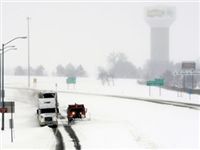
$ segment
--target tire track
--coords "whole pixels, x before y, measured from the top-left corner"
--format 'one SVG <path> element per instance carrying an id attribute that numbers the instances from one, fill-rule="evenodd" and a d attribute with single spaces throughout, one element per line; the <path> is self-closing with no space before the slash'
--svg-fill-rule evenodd
<path id="1" fill-rule="evenodd" d="M 71 138 L 74 144 L 74 146 L 76 149 L 77 150 L 81 150 L 81 146 L 79 142 L 79 140 L 75 132 L 70 125 L 64 125 L 63 124 L 64 128 Z"/>
<path id="2" fill-rule="evenodd" d="M 65 150 L 64 141 L 63 143 L 63 138 L 59 130 L 57 129 L 59 128 L 52 128 L 53 131 L 57 141 L 56 148 L 56 150 Z"/>
<path id="3" fill-rule="evenodd" d="M 81 146 L 79 142 L 79 140 L 75 132 L 71 127 L 72 126 L 66 125 L 63 124 L 63 126 L 67 133 L 68 133 L 74 144 L 75 149 L 77 150 L 81 150 Z M 59 128 L 52 128 L 52 130 L 56 138 L 57 143 L 56 144 L 56 148 L 54 149 L 59 150 L 65 150 L 65 144 L 63 140 L 63 137 L 61 133 L 58 129 Z M 39 91 L 38 89 L 21 88 L 15 87 L 7 87 L 8 89 L 22 91 L 24 90 L 29 92 L 33 95 Z M 19 98 L 18 96 L 17 100 L 20 100 L 21 98 L 21 97 Z M 27 101 L 28 104 L 31 101 Z M 29 95 L 29 97 L 27 99 L 31 97 Z"/>

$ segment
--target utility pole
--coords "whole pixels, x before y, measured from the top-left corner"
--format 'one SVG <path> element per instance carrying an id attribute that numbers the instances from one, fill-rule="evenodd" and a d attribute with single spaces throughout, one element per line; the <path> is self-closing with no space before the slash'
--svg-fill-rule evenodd
<path id="1" fill-rule="evenodd" d="M 2 56 L 1 54 L 0 57 L 0 103 L 2 100 Z M 4 48 L 3 45 L 2 43 L 2 46 L 1 53 L 2 55 L 2 49 Z"/>
<path id="2" fill-rule="evenodd" d="M 25 39 L 28 37 L 16 37 L 12 39 L 6 43 L 2 44 L 2 48 L 1 52 L 2 50 L 1 55 L 2 55 L 1 58 L 2 56 L 1 63 L 1 68 L 2 66 L 1 71 L 2 71 L 1 74 L 2 75 L 1 78 L 1 96 L 2 100 L 1 98 L 2 107 L 3 109 L 6 107 L 4 107 L 5 105 L 4 100 L 5 96 L 4 83 L 4 55 L 5 51 L 4 50 L 6 45 L 7 45 L 13 41 L 19 39 Z M 5 114 L 4 110 L 3 110 L 2 113 L 2 126 L 1 130 L 4 130 L 4 112 Z"/>
<path id="3" fill-rule="evenodd" d="M 1 80 L 1 85 L 2 83 L 1 88 L 1 96 L 2 108 L 4 108 L 4 44 L 2 44 L 2 53 L 0 54 L 2 54 L 1 58 L 2 56 L 1 63 L 1 68 L 2 66 L 1 71 L 1 75 L 2 73 Z M 5 115 L 3 110 L 2 115 L 2 124 L 1 128 L 2 126 L 1 130 L 4 130 L 4 121 Z"/>
<path id="4" fill-rule="evenodd" d="M 28 72 L 28 88 L 30 88 L 30 31 L 29 27 L 30 17 L 27 17 L 27 35 L 28 41 L 27 39 L 28 43 L 28 70 L 27 68 Z"/>

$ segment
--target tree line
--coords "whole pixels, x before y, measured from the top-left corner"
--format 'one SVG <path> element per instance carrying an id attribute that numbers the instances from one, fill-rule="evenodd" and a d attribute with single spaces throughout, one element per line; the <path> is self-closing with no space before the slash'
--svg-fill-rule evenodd
<path id="1" fill-rule="evenodd" d="M 43 76 L 47 75 L 47 74 L 44 67 L 41 65 L 37 66 L 36 68 L 30 67 L 30 74 L 33 75 L 39 76 Z M 27 68 L 23 68 L 22 66 L 17 66 L 14 70 L 14 75 L 21 76 L 29 74 L 28 73 Z"/>
<path id="2" fill-rule="evenodd" d="M 78 65 L 76 68 L 73 64 L 70 63 L 65 66 L 61 65 L 58 65 L 56 68 L 56 76 L 61 76 L 76 77 L 87 77 L 87 73 L 83 67 L 82 65 Z"/>
<path id="3" fill-rule="evenodd" d="M 85 77 L 87 76 L 87 72 L 85 70 L 82 65 L 78 65 L 76 68 L 73 64 L 70 63 L 65 66 L 61 65 L 62 64 L 58 65 L 57 64 L 56 70 L 54 74 L 56 76 L 69 76 L 67 77 L 71 76 L 72 78 L 72 76 L 81 77 Z M 37 66 L 36 68 L 30 67 L 30 75 L 39 76 L 44 76 L 48 75 L 46 70 L 44 66 L 42 65 Z M 27 68 L 23 68 L 22 66 L 17 66 L 14 70 L 14 75 L 20 76 L 27 75 L 28 73 Z"/>
<path id="4" fill-rule="evenodd" d="M 119 78 L 141 78 L 145 80 L 149 80 L 154 78 L 156 77 L 151 74 L 153 72 L 150 69 L 152 65 L 148 60 L 146 64 L 147 65 L 144 65 L 143 69 L 139 68 L 136 67 L 128 58 L 124 53 L 120 52 L 117 53 L 113 52 L 107 56 L 106 65 L 104 66 L 98 66 L 97 69 L 97 76 L 102 82 L 102 84 L 105 84 L 114 85 L 114 79 Z M 163 78 L 165 81 L 165 85 L 171 87 L 171 86 L 182 87 L 183 85 L 187 87 L 194 87 L 199 86 L 200 88 L 200 75 L 192 76 L 188 75 L 183 78 L 183 76 L 174 74 L 175 71 L 181 70 L 181 63 L 175 63 L 177 64 L 170 63 L 169 65 L 169 69 L 159 75 L 159 78 Z M 62 65 L 60 64 L 56 66 L 55 70 L 52 74 L 55 76 L 72 77 L 86 77 L 89 75 L 81 64 L 77 66 L 76 66 L 71 63 L 66 64 L 68 65 Z M 30 74 L 34 76 L 44 76 L 48 75 L 47 71 L 43 65 L 40 65 L 34 68 L 30 67 Z M 22 66 L 17 66 L 14 70 L 14 75 L 20 75 L 18 76 L 27 75 L 27 68 L 23 68 Z M 200 69 L 200 60 L 196 62 L 197 68 Z M 184 84 L 183 82 L 184 79 Z M 190 84 L 193 83 L 192 85 Z"/>
<path id="5" fill-rule="evenodd" d="M 110 53 L 107 58 L 107 64 L 108 64 L 106 68 L 101 66 L 98 67 L 98 74 L 99 78 L 102 78 L 104 76 L 109 76 L 113 78 L 138 78 L 140 76 L 140 72 L 141 70 L 135 66 L 132 62 L 128 60 L 127 56 L 123 53 L 119 52 L 119 53 L 112 52 L 114 53 Z"/>
<path id="6" fill-rule="evenodd" d="M 132 62 L 128 60 L 128 58 L 125 54 L 120 52 L 118 53 L 112 52 L 114 53 L 110 53 L 107 57 L 107 63 L 106 67 L 99 66 L 97 69 L 98 78 L 100 79 L 113 78 L 111 79 L 118 78 L 137 78 L 139 77 L 141 73 L 141 69 L 136 67 Z M 89 75 L 81 64 L 76 67 L 71 63 L 66 64 L 68 65 L 60 65 L 62 64 L 57 65 L 54 72 L 53 71 L 53 75 L 58 76 L 67 76 L 86 77 Z M 48 75 L 46 70 L 44 66 L 42 65 L 40 65 L 35 68 L 30 67 L 30 73 L 31 75 L 40 76 L 44 76 Z M 14 70 L 14 75 L 27 75 L 27 68 L 23 68 L 22 66 L 17 66 Z"/>

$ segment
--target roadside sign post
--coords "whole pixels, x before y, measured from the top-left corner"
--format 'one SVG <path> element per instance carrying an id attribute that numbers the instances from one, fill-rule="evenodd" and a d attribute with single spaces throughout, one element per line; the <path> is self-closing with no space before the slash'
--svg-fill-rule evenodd
<path id="1" fill-rule="evenodd" d="M 147 81 L 146 85 L 149 86 L 149 96 L 151 96 L 151 86 L 153 85 L 153 81 L 149 80 L 150 81 Z"/>
<path id="2" fill-rule="evenodd" d="M 9 121 L 11 132 L 11 142 L 13 142 L 13 129 L 12 131 L 14 124 L 13 119 L 9 119 Z"/>
<path id="3" fill-rule="evenodd" d="M 193 89 L 194 83 L 193 85 L 194 80 L 193 75 L 193 70 L 192 73 L 192 91 Z"/>
<path id="4" fill-rule="evenodd" d="M 182 91 L 177 90 L 177 97 L 182 97 Z"/>
<path id="5" fill-rule="evenodd" d="M 188 92 L 189 96 L 189 99 L 191 99 L 191 95 L 193 94 L 194 83 L 194 79 L 195 75 L 199 75 L 198 76 L 200 75 L 200 71 L 198 70 L 196 70 L 196 63 L 193 61 L 184 61 L 183 63 L 182 61 L 181 70 L 179 71 L 174 72 L 175 75 L 181 75 L 182 77 L 182 89 L 180 91 L 180 95 L 178 93 L 177 96 L 180 96 L 182 97 L 182 92 Z M 187 82 L 187 78 L 185 77 L 189 77 L 187 76 L 191 77 L 191 85 L 188 85 Z"/>
<path id="6" fill-rule="evenodd" d="M 0 108 L 0 113 L 6 113 L 8 111 L 7 108 L 2 108 L 4 107 Z"/>
<path id="7" fill-rule="evenodd" d="M 159 96 L 161 96 L 161 86 L 159 86 Z"/>
<path id="8" fill-rule="evenodd" d="M 194 72 L 196 69 L 196 63 L 193 61 L 183 61 L 181 65 L 181 67 L 183 75 L 183 87 L 185 91 L 186 87 L 185 75 L 187 75 L 187 73 L 183 73 L 186 72 L 191 72 L 189 74 L 191 74 L 192 82 L 191 88 L 193 91 L 193 78 Z"/>
<path id="9" fill-rule="evenodd" d="M 11 117 L 10 122 L 11 136 L 11 142 L 13 142 L 13 131 L 14 125 L 13 114 L 14 110 L 13 103 L 11 103 Z"/>
<path id="10" fill-rule="evenodd" d="M 190 88 L 193 89 L 194 85 L 194 79 L 195 75 L 198 76 L 200 75 L 200 71 L 196 70 L 183 70 L 179 71 L 173 73 L 176 75 L 181 75 L 183 77 L 182 84 L 182 88 L 185 89 L 186 85 L 185 86 L 186 82 L 185 84 L 186 80 L 185 77 L 187 76 L 191 76 L 191 84 Z"/>
<path id="11" fill-rule="evenodd" d="M 149 86 L 149 96 L 151 96 L 151 86 Z"/>
<path id="12" fill-rule="evenodd" d="M 155 78 L 157 79 L 147 81 L 146 84 L 148 87 L 149 85 L 149 97 L 151 94 L 151 86 L 159 86 L 159 96 L 161 96 L 161 86 L 164 86 L 164 79 L 159 79 Z"/>
<path id="13" fill-rule="evenodd" d="M 69 89 L 69 85 L 72 84 L 73 84 L 74 88 L 75 88 L 76 81 L 76 77 L 68 77 L 66 80 L 66 81 Z"/>
<path id="14" fill-rule="evenodd" d="M 0 102 L 0 112 L 3 113 L 11 113 L 11 119 L 9 119 L 10 126 L 11 132 L 11 142 L 13 142 L 13 131 L 14 125 L 13 114 L 15 111 L 15 102 L 11 101 L 5 101 L 7 102 L 3 101 L 5 102 Z"/>
<path id="15" fill-rule="evenodd" d="M 161 96 L 161 86 L 164 86 L 164 79 L 155 79 L 154 82 L 155 80 L 155 85 L 159 86 L 159 96 Z"/>
<path id="16" fill-rule="evenodd" d="M 4 102 L 0 102 L 0 112 L 3 113 L 1 111 L 3 110 L 4 113 L 14 113 L 15 111 L 15 102 L 11 101 L 6 101 Z"/>
<path id="17" fill-rule="evenodd" d="M 189 89 L 188 92 L 189 96 L 189 100 L 191 100 L 192 89 Z"/>

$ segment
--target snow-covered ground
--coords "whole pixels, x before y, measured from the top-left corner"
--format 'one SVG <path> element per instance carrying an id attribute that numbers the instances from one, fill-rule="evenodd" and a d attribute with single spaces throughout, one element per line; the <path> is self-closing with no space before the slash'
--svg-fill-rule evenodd
<path id="1" fill-rule="evenodd" d="M 151 94 L 149 97 L 149 87 L 145 85 L 138 85 L 137 80 L 127 79 L 116 79 L 114 82 L 114 87 L 111 81 L 110 86 L 106 84 L 104 86 L 102 85 L 100 80 L 95 79 L 81 78 L 77 78 L 77 83 L 75 87 L 73 85 L 67 86 L 66 82 L 66 78 L 60 77 L 32 77 L 36 79 L 37 79 L 37 83 L 31 83 L 31 88 L 44 89 L 56 90 L 65 91 L 81 92 L 92 93 L 100 94 L 117 95 L 130 96 L 144 98 L 156 99 L 165 100 L 177 101 L 181 102 L 194 103 L 200 104 L 200 95 L 194 95 L 196 94 L 189 95 L 188 93 L 172 91 L 171 90 L 161 89 L 161 97 L 159 94 L 159 88 L 157 87 L 151 87 Z M 20 87 L 27 87 L 27 77 L 7 77 L 6 83 L 7 87 L 11 86 L 11 87 L 15 86 Z"/>
<path id="2" fill-rule="evenodd" d="M 117 149 L 117 148 L 121 149 L 146 148 L 171 148 L 198 148 L 199 140 L 199 112 L 195 110 L 191 110 L 186 108 L 182 108 L 163 105 L 157 104 L 134 101 L 126 101 L 120 100 L 116 98 L 106 98 L 102 97 L 90 96 L 80 96 L 72 94 L 59 94 L 60 104 L 62 106 L 66 106 L 66 104 L 77 102 L 78 103 L 83 103 L 86 105 L 91 116 L 91 121 L 81 121 L 74 125 L 73 127 L 79 136 L 82 146 L 88 148 L 99 148 L 108 149 L 112 148 Z"/>
<path id="3" fill-rule="evenodd" d="M 14 134 L 14 141 L 15 142 L 11 143 L 11 131 L 9 127 L 9 120 L 12 116 L 9 114 L 5 114 L 5 130 L 1 131 L 0 148 L 1 150 L 8 149 L 55 149 L 56 140 L 53 133 L 50 128 L 47 127 L 43 128 L 39 127 L 36 116 L 36 108 L 33 100 L 34 92 L 29 91 L 25 90 L 20 91 L 16 90 L 7 90 L 6 89 L 7 93 L 6 101 L 15 101 L 14 125 L 13 136 Z"/>
<path id="4" fill-rule="evenodd" d="M 72 127 L 79 138 L 82 149 L 133 149 L 144 148 L 159 149 L 163 148 L 176 149 L 200 149 L 200 111 L 191 109 L 172 106 L 138 101 L 132 101 L 124 99 L 94 96 L 63 93 L 59 93 L 58 98 L 62 115 L 66 116 L 65 111 L 68 104 L 79 103 L 84 103 L 88 110 L 88 119 L 83 121 L 77 121 Z M 23 89 L 19 90 L 7 88 L 6 93 L 6 100 L 14 100 L 16 103 L 15 124 L 14 132 L 15 136 L 14 143 L 10 143 L 10 132 L 7 121 L 5 131 L 1 132 L 1 148 L 6 149 L 10 148 L 25 149 L 55 149 L 56 140 L 51 128 L 38 126 L 35 114 L 36 110 L 34 99 L 34 91 Z M 32 83 L 31 88 L 40 89 L 47 89 L 63 91 L 71 91 L 106 94 L 117 95 L 121 95 L 148 98 L 153 98 L 167 100 L 181 101 L 200 104 L 200 95 L 192 95 L 190 100 L 188 93 L 182 93 L 182 97 L 177 97 L 177 92 L 162 89 L 162 95 L 159 97 L 159 89 L 155 87 L 152 87 L 150 97 L 149 94 L 148 87 L 143 85 L 138 85 L 135 80 L 115 80 L 115 86 L 102 86 L 100 80 L 90 79 L 78 79 L 76 87 L 67 87 L 66 82 L 66 78 L 41 77 L 37 79 L 37 84 Z M 6 81 L 6 87 L 26 87 L 27 83 L 27 77 L 8 77 Z M 64 129 L 62 124 L 67 122 L 61 120 L 58 128 L 62 135 L 65 144 L 65 148 L 69 149 L 73 148 L 73 144 L 69 136 Z M 10 115 L 6 113 L 6 120 L 8 121 Z M 55 86 L 56 82 L 58 86 Z"/>

